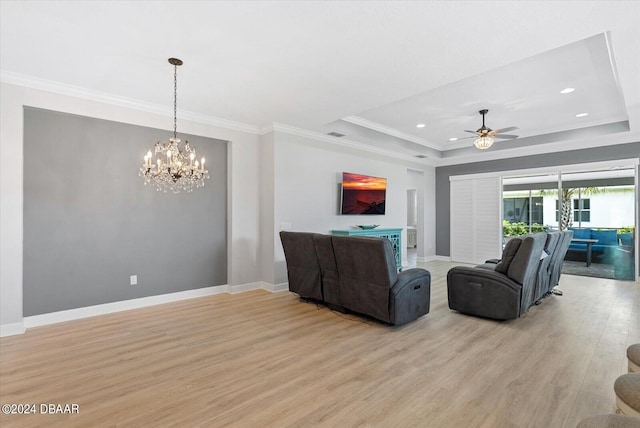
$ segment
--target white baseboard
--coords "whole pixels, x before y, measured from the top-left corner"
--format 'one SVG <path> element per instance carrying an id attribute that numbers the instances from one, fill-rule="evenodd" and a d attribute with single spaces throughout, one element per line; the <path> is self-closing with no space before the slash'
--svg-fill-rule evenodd
<path id="1" fill-rule="evenodd" d="M 268 288 L 266 288 L 267 290 L 272 292 L 275 293 L 289 290 L 288 285 L 288 283 L 282 283 L 278 284 L 267 284 Z"/>
<path id="2" fill-rule="evenodd" d="M 23 334 L 26 330 L 23 322 L 16 322 L 18 323 L 13 323 L 0 325 L 0 337 L 3 337 Z"/>
<path id="3" fill-rule="evenodd" d="M 450 262 L 452 261 L 450 256 L 439 256 L 435 255 L 437 256 L 431 256 L 433 257 L 432 260 L 435 261 L 441 261 Z"/>
<path id="4" fill-rule="evenodd" d="M 178 292 L 140 298 L 85 307 L 32 316 L 25 317 L 23 322 L 26 329 L 39 326 L 80 319 L 134 309 L 206 296 L 220 294 L 227 292 L 227 285 L 221 285 Z"/>
<path id="5" fill-rule="evenodd" d="M 440 260 L 439 256 L 432 255 L 432 256 L 421 257 L 417 257 L 416 260 L 419 262 L 427 262 Z"/>
<path id="6" fill-rule="evenodd" d="M 263 281 L 256 282 L 235 286 L 229 286 L 229 293 L 234 294 L 254 290 L 258 289 L 262 289 L 270 292 L 275 293 L 283 291 L 288 290 L 288 283 L 273 284 Z"/>
<path id="7" fill-rule="evenodd" d="M 113 313 L 123 311 L 206 296 L 225 293 L 234 294 L 258 289 L 262 289 L 272 292 L 277 292 L 288 290 L 288 284 L 271 284 L 262 281 L 232 286 L 222 285 L 171 293 L 91 306 L 32 316 L 26 317 L 20 322 L 0 325 L 0 337 L 23 334 L 29 328 Z"/>
<path id="8" fill-rule="evenodd" d="M 259 289 L 265 289 L 264 284 L 267 283 L 260 281 L 254 282 L 240 285 L 228 286 L 227 292 L 230 294 L 235 294 L 249 291 Z"/>

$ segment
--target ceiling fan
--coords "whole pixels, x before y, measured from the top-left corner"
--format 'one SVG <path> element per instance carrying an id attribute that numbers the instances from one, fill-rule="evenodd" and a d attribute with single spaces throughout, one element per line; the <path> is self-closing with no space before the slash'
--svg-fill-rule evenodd
<path id="1" fill-rule="evenodd" d="M 493 144 L 495 138 L 504 139 L 514 139 L 519 137 L 517 135 L 503 134 L 503 132 L 507 132 L 519 129 L 516 127 L 509 127 L 493 130 L 485 126 L 485 116 L 489 111 L 487 108 L 479 111 L 482 116 L 482 127 L 475 131 L 465 130 L 465 132 L 476 134 L 474 144 L 477 148 L 482 150 L 487 149 Z M 466 137 L 470 139 L 475 137 Z"/>

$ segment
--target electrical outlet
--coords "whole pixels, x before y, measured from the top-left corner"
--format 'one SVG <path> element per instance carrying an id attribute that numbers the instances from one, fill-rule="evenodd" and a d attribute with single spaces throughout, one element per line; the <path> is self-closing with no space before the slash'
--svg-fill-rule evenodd
<path id="1" fill-rule="evenodd" d="M 137 275 L 131 275 L 130 278 L 130 285 L 137 285 L 138 281 L 137 279 Z"/>

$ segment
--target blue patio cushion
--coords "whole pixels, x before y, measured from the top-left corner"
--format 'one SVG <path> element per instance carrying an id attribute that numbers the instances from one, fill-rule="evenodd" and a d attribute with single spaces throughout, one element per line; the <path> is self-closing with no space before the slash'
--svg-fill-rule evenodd
<path id="1" fill-rule="evenodd" d="M 616 246 L 618 245 L 617 234 L 617 230 L 591 230 L 591 239 L 598 239 L 597 245 L 607 245 Z"/>
<path id="2" fill-rule="evenodd" d="M 569 227 L 568 229 L 573 231 L 574 232 L 573 239 L 598 239 L 596 238 L 592 238 L 591 234 L 592 230 L 589 228 L 577 228 Z"/>
<path id="3" fill-rule="evenodd" d="M 633 235 L 630 231 L 629 233 L 624 233 L 617 235 L 620 240 L 620 244 L 626 246 L 633 246 Z"/>

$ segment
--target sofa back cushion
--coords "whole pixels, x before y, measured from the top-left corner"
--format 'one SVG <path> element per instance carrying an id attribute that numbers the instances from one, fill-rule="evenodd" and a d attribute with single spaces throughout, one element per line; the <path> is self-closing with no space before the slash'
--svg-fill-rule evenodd
<path id="1" fill-rule="evenodd" d="M 592 238 L 591 233 L 591 229 L 589 228 L 577 228 L 569 227 L 568 229 L 573 231 L 573 238 L 576 239 L 598 239 L 596 238 Z"/>
<path id="2" fill-rule="evenodd" d="M 618 245 L 617 234 L 617 230 L 597 230 L 591 229 L 591 239 L 597 239 L 598 241 L 595 245 L 605 245 L 616 246 Z"/>
<path id="3" fill-rule="evenodd" d="M 286 261 L 289 286 L 289 290 L 304 298 L 310 298 L 318 300 L 323 300 L 320 268 L 316 254 L 316 250 L 313 241 L 314 233 L 280 231 L 280 237 L 284 252 Z"/>
<path id="4" fill-rule="evenodd" d="M 514 257 L 508 271 L 507 276 L 516 282 L 522 285 L 521 294 L 520 315 L 528 310 L 528 309 L 535 301 L 535 288 L 537 277 L 538 268 L 540 264 L 540 258 L 543 252 L 547 238 L 546 232 L 541 232 L 524 237 L 518 251 Z"/>
<path id="5" fill-rule="evenodd" d="M 542 232 L 523 237 L 522 242 L 510 264 L 507 273 L 508 277 L 520 284 L 524 284 L 525 281 L 534 278 L 538 267 L 540 258 L 546 242 L 546 233 Z"/>
<path id="6" fill-rule="evenodd" d="M 366 314 L 383 321 L 390 322 L 389 305 L 389 294 L 391 286 L 396 282 L 397 278 L 395 259 L 392 246 L 389 240 L 383 238 L 332 236 L 335 259 L 339 276 L 340 294 L 343 306 L 359 313 Z"/>
<path id="7" fill-rule="evenodd" d="M 501 260 L 497 264 L 495 267 L 495 271 L 502 273 L 506 275 L 508 271 L 510 265 L 512 261 L 522 242 L 522 239 L 517 237 L 509 240 L 505 246 L 503 251 Z"/>
<path id="8" fill-rule="evenodd" d="M 537 274 L 536 285 L 534 295 L 534 301 L 541 299 L 546 293 L 550 291 L 550 280 L 553 269 L 552 265 L 556 262 L 560 252 L 556 251 L 562 235 L 563 234 L 559 231 L 547 232 L 547 238 L 544 250 L 548 255 L 540 261 Z"/>
<path id="9" fill-rule="evenodd" d="M 564 230 L 556 247 L 555 253 L 551 256 L 553 257 L 550 268 L 551 270 L 551 274 L 549 288 L 551 289 L 559 284 L 559 279 L 561 275 L 562 268 L 565 256 L 573 238 L 574 230 Z"/>

